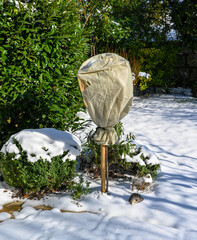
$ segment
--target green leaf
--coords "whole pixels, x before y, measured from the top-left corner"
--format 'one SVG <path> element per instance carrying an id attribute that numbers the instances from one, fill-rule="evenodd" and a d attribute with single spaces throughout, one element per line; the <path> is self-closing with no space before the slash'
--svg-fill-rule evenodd
<path id="1" fill-rule="evenodd" d="M 51 50 L 48 45 L 45 45 L 44 49 L 49 53 L 51 53 Z"/>
<path id="2" fill-rule="evenodd" d="M 26 59 L 22 61 L 22 63 L 25 67 L 27 64 L 27 60 Z"/>

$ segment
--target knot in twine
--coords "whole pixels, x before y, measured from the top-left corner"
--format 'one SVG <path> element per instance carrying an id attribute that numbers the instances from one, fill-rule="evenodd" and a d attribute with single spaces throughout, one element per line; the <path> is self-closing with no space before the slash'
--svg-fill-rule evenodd
<path id="1" fill-rule="evenodd" d="M 118 139 L 117 133 L 116 132 L 114 128 L 113 127 L 105 128 L 97 127 L 97 128 L 94 134 L 94 140 L 97 144 L 106 145 L 112 145 L 116 143 Z"/>

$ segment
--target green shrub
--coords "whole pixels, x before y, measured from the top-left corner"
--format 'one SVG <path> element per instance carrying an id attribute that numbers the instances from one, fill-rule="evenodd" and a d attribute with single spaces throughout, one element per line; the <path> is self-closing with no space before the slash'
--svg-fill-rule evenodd
<path id="1" fill-rule="evenodd" d="M 142 69 L 141 67 L 140 71 L 145 72 L 151 75 L 152 78 L 151 81 L 145 82 L 147 83 L 147 87 L 162 87 L 167 90 L 168 88 L 173 87 L 176 83 L 173 79 L 174 71 L 174 67 L 176 63 L 178 50 L 179 48 L 174 45 L 173 43 L 170 43 L 163 46 L 156 45 L 158 46 L 156 46 L 140 48 L 137 53 L 137 56 L 141 64 Z"/>
<path id="2" fill-rule="evenodd" d="M 135 82 L 138 87 L 139 85 L 140 91 L 142 91 L 148 88 L 151 83 L 150 82 L 152 81 L 152 77 L 151 76 L 147 77 L 141 76 L 139 76 L 137 77 Z"/>
<path id="3" fill-rule="evenodd" d="M 134 175 L 141 177 L 148 175 L 146 174 L 151 174 L 152 178 L 155 178 L 160 167 L 159 164 L 152 165 L 145 162 L 150 158 L 148 156 L 144 156 L 142 149 L 135 144 L 133 140 L 134 136 L 131 133 L 127 135 L 126 140 L 119 141 L 119 142 L 111 146 L 108 146 L 108 159 L 109 177 L 124 177 L 125 174 Z M 81 164 L 81 169 L 93 174 L 93 177 L 97 178 L 100 174 L 100 145 L 96 144 L 93 139 L 92 133 L 90 133 L 81 155 L 78 158 Z M 127 154 L 131 158 L 138 155 L 145 164 L 145 166 L 141 166 L 139 163 L 129 162 L 126 161 Z M 119 138 L 124 135 L 123 127 L 121 122 L 115 126 Z"/>
<path id="4" fill-rule="evenodd" d="M 49 1 L 43 0 L 34 0 L 27 3 L 19 1 L 19 6 L 15 6 L 15 1 L 0 1 L 0 101 L 0 147 L 12 134 L 28 128 L 53 127 L 60 130 L 73 129 L 79 127 L 76 114 L 83 106 L 83 102 L 77 80 L 77 72 L 82 62 L 87 58 L 88 48 L 84 30 L 81 25 L 79 14 L 79 7 L 75 0 L 53 0 Z"/>
<path id="5" fill-rule="evenodd" d="M 177 85 L 177 79 L 174 78 L 174 72 L 175 66 L 177 59 L 177 54 L 180 48 L 176 42 L 169 42 L 162 45 L 162 43 L 140 43 L 136 41 L 135 47 L 131 48 L 122 48 L 124 49 L 114 48 L 112 46 L 102 50 L 106 51 L 113 52 L 123 57 L 129 61 L 131 66 L 132 71 L 135 75 L 136 78 L 134 82 L 134 85 L 139 87 L 141 91 L 142 91 L 149 87 L 161 87 L 166 90 Z M 144 72 L 150 74 L 151 78 L 137 77 L 139 72 Z"/>
<path id="6" fill-rule="evenodd" d="M 76 161 L 70 161 L 68 158 L 65 162 L 61 159 L 68 153 L 66 151 L 61 155 L 52 157 L 50 162 L 45 160 L 41 158 L 37 161 L 33 163 L 28 161 L 27 152 L 23 150 L 21 146 L 17 140 L 13 138 L 14 144 L 18 147 L 20 157 L 16 159 L 16 153 L 5 153 L 7 154 L 0 153 L 0 168 L 4 179 L 6 183 L 21 190 L 24 194 L 27 193 L 31 194 L 38 192 L 48 192 L 54 190 L 59 190 L 61 189 L 70 191 L 73 198 L 76 199 L 80 198 L 84 194 L 89 192 L 88 184 L 87 182 L 84 188 L 84 182 L 82 178 L 78 183 L 73 179 L 77 176 L 76 171 Z"/>

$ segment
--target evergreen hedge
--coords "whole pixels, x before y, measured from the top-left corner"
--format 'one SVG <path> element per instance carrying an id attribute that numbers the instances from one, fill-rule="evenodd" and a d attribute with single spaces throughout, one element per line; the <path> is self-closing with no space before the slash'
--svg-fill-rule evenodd
<path id="1" fill-rule="evenodd" d="M 84 30 L 81 25 L 79 14 L 79 8 L 75 0 L 35 0 L 24 3 L 20 0 L 16 5 L 15 1 L 0 1 L 0 101 L 0 147 L 8 139 L 10 135 L 23 129 L 29 128 L 52 127 L 61 130 L 70 128 L 74 129 L 78 127 L 76 114 L 83 105 L 83 103 L 76 76 L 79 67 L 83 61 L 87 58 L 88 49 L 87 41 Z"/>

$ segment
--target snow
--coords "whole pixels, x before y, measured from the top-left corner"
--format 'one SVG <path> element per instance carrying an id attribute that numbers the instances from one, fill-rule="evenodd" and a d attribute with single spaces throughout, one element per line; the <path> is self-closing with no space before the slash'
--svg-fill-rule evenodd
<path id="1" fill-rule="evenodd" d="M 11 215 L 10 214 L 5 212 L 1 212 L 0 215 L 0 221 L 3 221 L 11 218 Z"/>
<path id="2" fill-rule="evenodd" d="M 138 77 L 143 77 L 149 79 L 150 78 L 150 74 L 143 72 L 139 72 Z"/>
<path id="3" fill-rule="evenodd" d="M 2 148 L 0 152 L 7 153 L 5 152 L 13 153 L 17 154 L 16 159 L 20 157 L 19 149 L 17 147 L 13 142 L 13 137 L 19 142 L 23 149 L 23 150 L 27 151 L 28 159 L 31 162 L 35 162 L 41 158 L 44 160 L 50 161 L 51 157 L 62 155 L 64 151 L 66 152 L 68 151 L 67 155 L 62 159 L 65 160 L 68 158 L 71 160 L 76 160 L 76 158 L 80 153 L 81 149 L 81 145 L 80 141 L 77 137 L 66 131 L 61 131 L 51 128 L 45 128 L 41 129 L 27 129 L 20 132 L 11 136 L 11 137 Z"/>
<path id="4" fill-rule="evenodd" d="M 135 205 L 130 205 L 128 200 L 132 192 L 132 184 L 131 180 L 110 180 L 109 185 L 109 195 L 100 193 L 100 180 L 96 181 L 91 180 L 91 192 L 78 201 L 73 201 L 68 194 L 52 194 L 41 200 L 31 200 L 25 199 L 21 212 L 14 212 L 15 219 L 9 219 L 0 223 L 0 239 L 3 240 L 64 240 L 87 240 L 92 239 L 99 240 L 103 239 L 110 240 L 142 240 L 146 239 L 155 240 L 197 240 L 197 226 L 196 222 L 197 216 L 197 147 L 197 100 L 187 96 L 177 95 L 154 95 L 149 98 L 134 98 L 134 103 L 130 112 L 123 120 L 123 122 L 126 134 L 131 132 L 135 135 L 137 143 L 144 147 L 144 151 L 151 153 L 159 159 L 161 166 L 161 170 L 152 188 L 149 192 L 140 193 L 145 200 Z M 0 205 L 18 199 L 11 199 L 10 189 L 4 182 L 0 182 Z M 33 208 L 34 206 L 42 204 L 52 207 L 54 209 L 44 211 Z M 76 133 L 81 140 L 85 142 L 85 132 L 91 130 L 87 128 L 86 131 Z M 0 219 L 6 219 L 10 217 L 5 214 L 0 214 Z M 76 211 L 74 212 L 62 212 L 62 210 Z M 95 127 L 92 123 L 88 128 Z M 7 192 L 3 192 L 6 188 Z"/>

